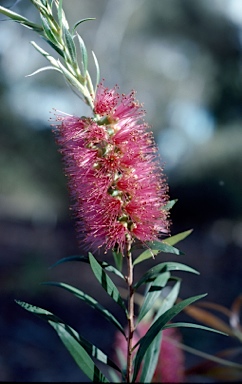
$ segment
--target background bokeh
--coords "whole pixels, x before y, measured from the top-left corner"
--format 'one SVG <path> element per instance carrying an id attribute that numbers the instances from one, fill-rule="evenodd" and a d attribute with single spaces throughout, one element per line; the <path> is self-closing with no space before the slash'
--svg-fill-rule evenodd
<path id="1" fill-rule="evenodd" d="M 160 259 L 181 261 L 199 270 L 200 276 L 183 275 L 181 297 L 208 292 L 207 299 L 229 308 L 236 297 L 242 293 L 242 269 L 241 265 L 242 247 L 242 70 L 242 2 L 237 0 L 81 0 L 64 1 L 64 7 L 70 24 L 87 17 L 95 17 L 96 21 L 89 21 L 77 27 L 89 51 L 90 73 L 95 76 L 91 50 L 95 52 L 101 68 L 101 75 L 107 86 L 119 85 L 121 92 L 127 93 L 134 88 L 139 101 L 143 103 L 147 112 L 147 119 L 154 133 L 169 182 L 171 199 L 179 199 L 172 211 L 172 234 L 192 228 L 194 233 L 179 246 L 185 256 L 160 255 Z M 110 354 L 114 329 L 83 304 L 61 290 L 40 286 L 41 282 L 50 280 L 65 281 L 86 290 L 110 308 L 112 303 L 98 288 L 86 265 L 78 264 L 65 264 L 50 270 L 49 266 L 63 257 L 81 253 L 76 240 L 74 226 L 69 209 L 68 192 L 60 158 L 52 134 L 49 120 L 53 115 L 53 108 L 72 114 L 83 115 L 89 112 L 83 103 L 67 86 L 63 78 L 55 71 L 43 72 L 33 77 L 25 77 L 47 63 L 28 42 L 34 40 L 47 50 L 46 43 L 31 31 L 0 16 L 0 29 L 0 279 L 0 381 L 85 381 L 84 376 L 79 371 L 52 329 L 17 306 L 13 299 L 20 299 L 43 307 L 58 315 Z M 215 353 L 224 348 L 241 346 L 237 340 L 203 332 L 183 330 L 184 343 L 208 353 Z M 38 20 L 38 15 L 30 1 L 8 1 L 0 3 L 33 20 Z M 188 353 L 186 359 L 187 368 L 201 359 Z M 145 269 L 153 262 L 146 262 Z M 192 376 L 191 381 L 200 379 Z M 117 308 L 111 309 L 118 314 Z"/>

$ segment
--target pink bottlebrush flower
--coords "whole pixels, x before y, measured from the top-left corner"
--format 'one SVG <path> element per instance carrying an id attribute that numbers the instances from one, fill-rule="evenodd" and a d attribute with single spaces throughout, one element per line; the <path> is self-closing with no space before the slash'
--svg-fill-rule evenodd
<path id="1" fill-rule="evenodd" d="M 154 143 L 153 137 L 147 126 L 141 119 L 144 115 L 144 111 L 135 99 L 133 91 L 128 95 L 120 95 L 117 91 L 117 87 L 109 89 L 100 84 L 98 88 L 94 104 L 94 118 L 79 118 L 74 116 L 62 115 L 57 116 L 56 139 L 64 159 L 66 173 L 69 178 L 69 188 L 73 202 L 73 208 L 77 221 L 77 228 L 80 239 L 87 243 L 93 251 L 105 245 L 106 250 L 116 247 L 120 252 L 124 251 L 128 235 L 143 242 L 157 240 L 160 234 L 168 232 L 169 223 L 167 218 L 168 214 L 164 207 L 168 200 L 166 183 L 159 164 L 158 151 Z"/>
<path id="2" fill-rule="evenodd" d="M 154 375 L 152 379 L 152 383 L 179 383 L 184 382 L 185 378 L 185 358 L 184 353 L 174 342 L 181 342 L 181 336 L 178 330 L 174 328 L 168 328 L 162 331 L 162 335 L 161 346 L 157 364 Z M 127 345 L 126 341 L 121 333 L 117 332 L 115 336 L 114 345 L 115 356 L 114 357 L 115 361 L 119 362 L 121 357 L 125 362 L 127 351 Z M 150 323 L 143 321 L 138 326 L 134 333 L 133 338 L 133 346 L 138 342 L 140 338 L 144 336 L 150 327 Z M 138 383 L 140 378 L 141 372 L 140 372 L 136 380 Z"/>

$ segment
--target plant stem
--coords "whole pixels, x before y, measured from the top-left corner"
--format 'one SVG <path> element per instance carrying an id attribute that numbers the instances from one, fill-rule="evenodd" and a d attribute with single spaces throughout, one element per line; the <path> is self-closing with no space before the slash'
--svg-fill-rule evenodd
<path id="1" fill-rule="evenodd" d="M 132 367 L 132 345 L 134 329 L 134 300 L 133 277 L 133 267 L 131 249 L 131 245 L 132 241 L 130 237 L 128 240 L 127 238 L 127 281 L 129 294 L 128 297 L 128 327 L 127 350 L 127 366 L 126 379 L 127 383 L 131 383 Z"/>

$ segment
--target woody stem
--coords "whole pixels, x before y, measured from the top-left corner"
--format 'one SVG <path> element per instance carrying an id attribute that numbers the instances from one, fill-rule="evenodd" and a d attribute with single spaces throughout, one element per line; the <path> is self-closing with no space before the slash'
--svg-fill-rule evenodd
<path id="1" fill-rule="evenodd" d="M 131 249 L 131 243 L 132 243 L 131 239 L 128 239 L 127 244 L 127 273 L 128 295 L 128 325 L 127 348 L 127 366 L 126 379 L 127 383 L 131 383 L 132 367 L 132 345 L 134 329 L 134 300 L 133 277 L 133 267 Z"/>

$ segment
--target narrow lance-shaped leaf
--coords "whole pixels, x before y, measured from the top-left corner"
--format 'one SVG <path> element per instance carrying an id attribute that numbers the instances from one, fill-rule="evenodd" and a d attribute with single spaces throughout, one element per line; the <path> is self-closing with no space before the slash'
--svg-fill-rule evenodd
<path id="1" fill-rule="evenodd" d="M 85 83 L 90 95 L 91 95 L 92 99 L 92 108 L 94 108 L 94 102 L 96 90 L 95 91 L 93 85 L 92 80 L 88 71 L 86 71 L 85 81 L 86 81 Z"/>
<path id="2" fill-rule="evenodd" d="M 103 382 L 108 383 L 108 380 L 94 363 L 91 358 L 85 350 L 66 330 L 63 324 L 49 322 L 56 331 L 61 339 L 63 343 L 70 353 L 79 367 L 86 375 L 92 382 Z"/>
<path id="3" fill-rule="evenodd" d="M 51 63 L 54 67 L 59 68 L 59 62 L 55 59 L 47 52 L 44 50 L 38 45 L 33 41 L 31 41 L 31 43 L 35 49 Z"/>
<path id="4" fill-rule="evenodd" d="M 118 276 L 124 280 L 125 280 L 125 278 L 123 274 L 117 269 L 111 265 L 106 262 L 102 261 L 104 262 L 100 262 L 101 267 L 105 269 L 106 271 L 111 272 Z"/>
<path id="5" fill-rule="evenodd" d="M 62 57 L 64 58 L 64 53 L 62 47 L 59 48 L 58 46 L 51 41 L 44 37 L 43 36 L 43 40 L 45 40 L 51 47 L 52 48 Z"/>
<path id="6" fill-rule="evenodd" d="M 148 242 L 147 244 L 151 249 L 152 250 L 156 250 L 167 253 L 171 253 L 179 255 L 180 255 L 184 254 L 179 250 L 177 248 L 173 247 L 169 244 L 164 241 L 155 241 L 151 242 Z"/>
<path id="7" fill-rule="evenodd" d="M 70 292 L 80 299 L 84 301 L 90 306 L 98 311 L 109 321 L 116 326 L 117 330 L 118 328 L 125 336 L 125 334 L 124 330 L 122 326 L 114 316 L 106 309 L 92 297 L 86 294 L 82 291 L 76 288 L 64 283 L 58 282 L 44 282 L 46 283 L 42 283 L 42 285 L 47 285 L 59 287 L 64 289 Z"/>
<path id="8" fill-rule="evenodd" d="M 51 41 L 53 44 L 58 46 L 59 45 L 58 41 L 55 36 L 49 24 L 47 18 L 42 15 L 40 15 L 41 17 L 43 28 L 45 35 L 49 41 Z"/>
<path id="9" fill-rule="evenodd" d="M 71 34 L 68 29 L 66 29 L 63 25 L 62 29 L 65 43 L 65 50 L 66 50 L 68 55 L 66 55 L 67 61 L 68 61 L 77 68 L 77 59 L 75 43 L 74 44 L 73 38 Z"/>
<path id="10" fill-rule="evenodd" d="M 43 28 L 42 26 L 32 22 L 26 18 L 17 13 L 10 10 L 2 6 L 0 6 L 0 13 L 4 14 L 4 15 L 9 17 L 12 20 L 23 25 L 24 26 L 34 30 L 36 32 L 41 35 L 43 34 Z"/>
<path id="11" fill-rule="evenodd" d="M 72 328 L 67 325 L 60 319 L 51 313 L 43 309 L 29 304 L 21 301 L 15 301 L 22 307 L 47 321 L 55 330 L 63 343 L 79 367 L 84 373 L 88 378 L 95 382 L 109 382 L 99 369 L 95 364 L 92 359 L 83 347 L 80 342 L 77 338 L 77 334 Z"/>
<path id="12" fill-rule="evenodd" d="M 63 26 L 64 27 L 67 29 L 69 29 L 68 21 L 67 20 L 64 13 L 62 5 L 63 1 L 64 0 L 55 0 L 56 8 L 57 8 L 58 18 L 60 28 L 61 30 Z"/>
<path id="13" fill-rule="evenodd" d="M 178 255 L 182 255 L 183 254 L 181 251 L 174 247 L 170 245 L 163 242 L 149 242 L 148 244 L 147 242 L 148 249 L 142 253 L 141 254 L 140 256 L 135 259 L 133 265 L 135 265 L 146 260 L 147 259 L 152 258 L 161 252 L 170 253 Z"/>
<path id="14" fill-rule="evenodd" d="M 123 256 L 122 253 L 114 251 L 113 252 L 112 251 L 115 263 L 116 266 L 119 271 L 122 271 L 123 260 Z"/>
<path id="15" fill-rule="evenodd" d="M 91 357 L 111 367 L 120 372 L 121 372 L 120 368 L 101 350 L 84 338 L 77 332 L 72 328 L 69 325 L 65 324 L 65 326 L 67 330 L 82 346 Z"/>
<path id="16" fill-rule="evenodd" d="M 90 356 L 107 365 L 115 369 L 120 372 L 119 368 L 112 360 L 108 358 L 106 354 L 79 334 L 73 328 L 66 324 L 58 317 L 50 312 L 43 309 L 39 307 L 33 306 L 27 303 L 20 301 L 16 300 L 17 303 L 25 309 L 33 313 L 45 321 L 50 322 L 50 321 L 63 324 L 68 332 L 78 341 Z"/>
<path id="17" fill-rule="evenodd" d="M 95 20 L 95 18 L 84 18 L 86 19 L 82 19 L 75 23 L 75 24 L 72 30 L 72 34 L 74 34 L 75 31 L 78 26 L 82 23 L 86 21 L 93 20 Z"/>
<path id="18" fill-rule="evenodd" d="M 123 354 L 123 350 L 120 346 L 116 346 L 115 349 L 115 353 L 120 366 L 122 371 L 122 382 L 125 382 L 125 376 L 126 378 L 125 372 L 126 374 L 126 368 L 127 362 L 125 354 Z M 119 384 L 120 382 L 120 377 L 119 379 Z"/>
<path id="19" fill-rule="evenodd" d="M 143 366 L 140 380 L 143 382 L 151 382 L 156 366 L 158 359 L 161 346 L 162 333 L 160 331 L 150 345 L 147 351 L 144 356 L 143 361 Z M 164 297 L 160 302 L 157 313 L 153 320 L 152 324 L 164 313 L 173 306 L 178 296 L 180 288 L 180 281 L 178 280 L 167 296 Z"/>
<path id="20" fill-rule="evenodd" d="M 169 211 L 176 203 L 178 200 L 179 199 L 173 199 L 175 200 L 168 201 L 166 205 L 165 204 L 164 209 Z"/>
<path id="21" fill-rule="evenodd" d="M 162 243 L 168 244 L 172 246 L 183 240 L 190 235 L 193 231 L 193 229 L 191 229 L 186 231 L 185 231 L 172 236 L 167 238 L 161 241 L 164 242 Z"/>
<path id="22" fill-rule="evenodd" d="M 137 322 L 140 322 L 143 318 L 150 310 L 153 306 L 155 302 L 160 295 L 163 288 L 166 284 L 170 277 L 170 272 L 165 272 L 161 274 L 157 276 L 157 277 L 150 286 L 148 291 L 145 296 L 145 298 L 140 310 L 138 317 Z"/>
<path id="23" fill-rule="evenodd" d="M 111 379 L 111 382 L 114 383 L 120 383 L 120 378 L 113 370 L 109 370 L 109 375 Z M 124 382 L 124 380 L 121 381 Z"/>
<path id="24" fill-rule="evenodd" d="M 96 81 L 95 87 L 94 89 L 96 93 L 97 85 L 99 84 L 100 80 L 100 69 L 98 61 L 96 56 L 94 52 L 92 50 L 92 53 L 96 69 Z"/>
<path id="25" fill-rule="evenodd" d="M 227 334 L 223 332 L 213 328 L 205 326 L 198 324 L 182 322 L 177 322 L 179 323 L 174 323 L 165 325 L 163 329 L 172 328 L 183 327 L 190 328 L 194 328 L 208 331 L 220 334 L 225 336 L 229 336 Z"/>
<path id="26" fill-rule="evenodd" d="M 152 381 L 159 357 L 160 350 L 161 346 L 162 336 L 162 332 L 159 332 L 150 345 L 147 350 L 144 356 L 143 363 L 142 374 L 141 372 L 140 381 L 142 383 L 151 383 Z"/>
<path id="27" fill-rule="evenodd" d="M 161 302 L 158 309 L 153 321 L 153 323 L 164 313 L 171 308 L 175 303 L 178 297 L 180 289 L 181 282 L 182 281 L 178 280 L 175 285 L 171 288 L 170 292 L 164 297 L 161 300 Z"/>
<path id="28" fill-rule="evenodd" d="M 83 95 L 84 96 L 88 98 L 91 95 L 88 95 L 86 90 L 85 88 L 68 69 L 58 60 L 57 60 L 59 68 L 60 68 L 64 76 L 67 80 L 72 86 L 77 88 Z"/>
<path id="29" fill-rule="evenodd" d="M 216 355 L 212 355 L 193 348 L 178 342 L 175 343 L 184 350 L 192 354 L 200 357 L 201 358 L 208 360 L 203 362 L 199 364 L 200 372 L 205 374 L 207 366 L 208 361 L 209 361 L 213 363 L 209 364 L 209 368 L 213 368 L 215 364 L 218 364 L 230 367 L 232 371 L 234 368 L 234 370 L 238 369 L 240 371 L 240 375 L 242 375 L 242 364 L 235 363 L 224 358 L 225 357 L 234 357 L 239 354 L 241 354 L 241 347 L 231 349 L 230 347 L 228 350 L 224 350 L 220 352 Z M 189 371 L 189 372 L 194 371 L 192 367 Z M 223 359 L 222 357 L 218 356 L 223 356 Z M 230 376 L 231 380 L 232 376 Z"/>
<path id="30" fill-rule="evenodd" d="M 207 295 L 199 295 L 187 299 L 182 301 L 175 305 L 163 314 L 155 321 L 146 334 L 141 340 L 135 359 L 134 364 L 133 382 L 135 382 L 138 373 L 144 356 L 147 350 L 152 342 L 159 332 L 161 332 L 164 327 L 167 323 L 187 306 L 192 303 L 202 298 Z"/>
<path id="31" fill-rule="evenodd" d="M 89 258 L 88 260 L 87 256 L 81 255 L 74 255 L 72 256 L 66 257 L 59 260 L 50 267 L 51 268 L 53 268 L 57 266 L 67 262 L 78 261 L 84 262 L 89 264 Z"/>
<path id="32" fill-rule="evenodd" d="M 82 74 L 84 78 L 86 75 L 88 64 L 88 57 L 86 47 L 84 42 L 80 35 L 77 33 L 76 33 L 78 40 L 79 45 L 81 53 L 81 57 L 83 70 L 83 72 Z"/>
<path id="33" fill-rule="evenodd" d="M 57 9 L 58 19 L 59 25 L 62 30 L 63 16 L 63 0 L 59 0 L 57 1 L 55 0 L 55 4 Z"/>
<path id="34" fill-rule="evenodd" d="M 106 273 L 105 271 L 91 253 L 89 253 L 89 258 L 91 267 L 94 274 L 97 279 L 104 289 L 113 300 L 118 304 L 119 304 L 122 309 L 124 309 L 124 310 L 127 315 L 127 310 L 124 302 L 116 286 L 110 278 Z"/>
<path id="35" fill-rule="evenodd" d="M 91 357 L 96 359 L 102 363 L 107 365 L 116 370 L 117 371 L 121 372 L 120 368 L 101 350 L 82 337 L 76 332 L 76 338 L 81 344 L 87 352 Z M 76 331 L 72 330 L 73 331 L 75 332 Z"/>
<path id="36" fill-rule="evenodd" d="M 135 290 L 136 289 L 143 284 L 152 281 L 156 278 L 158 274 L 168 271 L 172 271 L 174 270 L 179 271 L 183 271 L 192 273 L 199 274 L 199 272 L 192 268 L 188 266 L 181 263 L 173 262 L 163 262 L 148 270 L 134 286 Z"/>
<path id="37" fill-rule="evenodd" d="M 30 0 L 34 5 L 41 13 L 45 13 L 46 12 L 48 13 L 50 11 L 49 0 Z M 53 0 L 51 2 L 52 4 Z"/>
<path id="38" fill-rule="evenodd" d="M 61 72 L 58 68 L 51 66 L 48 66 L 40 68 L 39 69 L 30 74 L 25 76 L 26 77 L 30 77 L 42 72 L 48 70 L 55 70 L 59 72 Z"/>
<path id="39" fill-rule="evenodd" d="M 81 255 L 73 255 L 59 260 L 49 268 L 53 268 L 61 264 L 66 262 L 79 261 L 84 262 L 90 264 L 89 260 L 90 259 L 85 256 Z M 107 271 L 113 273 L 118 276 L 124 280 L 125 280 L 124 275 L 117 269 L 111 265 L 104 261 L 98 263 L 102 266 L 100 267 L 104 268 Z"/>

